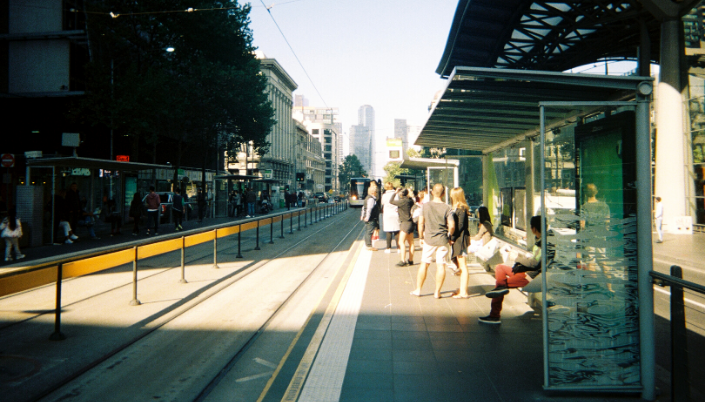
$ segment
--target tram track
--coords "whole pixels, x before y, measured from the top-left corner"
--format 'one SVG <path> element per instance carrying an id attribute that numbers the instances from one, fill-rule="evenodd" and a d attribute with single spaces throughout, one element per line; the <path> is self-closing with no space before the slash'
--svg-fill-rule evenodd
<path id="1" fill-rule="evenodd" d="M 216 283 L 210 284 L 207 289 L 201 289 L 198 296 L 194 297 L 178 306 L 168 317 L 155 324 L 139 335 L 127 341 L 77 370 L 69 376 L 54 384 L 29 400 L 71 400 L 76 396 L 70 391 L 64 394 L 60 390 L 112 358 L 138 344 L 157 331 L 197 308 L 246 278 L 260 270 L 265 269 L 279 258 L 299 252 L 307 248 L 307 243 L 323 232 L 328 232 L 338 224 L 338 218 L 326 225 L 300 239 L 293 244 L 281 250 L 275 255 L 252 263 L 238 269 L 222 278 Z M 359 234 L 360 226 L 358 220 L 320 260 L 300 282 L 266 318 L 260 327 L 256 329 L 242 345 L 229 356 L 228 360 L 198 393 L 193 400 L 204 400 L 210 392 L 240 359 L 243 355 L 296 295 L 321 266 L 327 263 L 336 252 L 340 252 L 341 245 L 346 242 L 353 243 L 350 239 L 355 233 Z M 206 259 L 209 255 L 202 255 L 191 258 L 191 263 Z M 227 253 L 228 249 L 232 250 L 236 245 L 222 248 L 218 253 Z M 162 275 L 176 267 L 163 270 L 150 276 Z M 98 295 L 81 300 L 86 303 Z M 255 239 L 250 238 L 248 243 L 254 243 Z M 112 289 L 131 285 L 128 283 Z M 76 300 L 73 304 L 81 303 Z"/>

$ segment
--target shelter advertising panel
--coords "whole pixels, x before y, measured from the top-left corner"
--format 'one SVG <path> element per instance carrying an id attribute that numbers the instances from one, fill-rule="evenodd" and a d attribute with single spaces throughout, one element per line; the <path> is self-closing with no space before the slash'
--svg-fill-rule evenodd
<path id="1" fill-rule="evenodd" d="M 543 284 L 546 387 L 550 389 L 583 390 L 637 390 L 641 388 L 638 291 L 635 126 L 635 114 L 632 108 L 622 107 L 593 112 L 592 117 L 567 126 L 546 130 L 543 139 L 543 165 L 540 172 L 543 190 L 540 194 L 546 219 L 546 229 L 543 244 L 546 263 L 543 277 L 537 277 Z"/>

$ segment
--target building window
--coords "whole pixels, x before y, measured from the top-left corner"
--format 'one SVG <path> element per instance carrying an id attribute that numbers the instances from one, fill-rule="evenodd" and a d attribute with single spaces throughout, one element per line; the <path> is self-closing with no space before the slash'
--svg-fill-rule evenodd
<path id="1" fill-rule="evenodd" d="M 331 179 L 332 178 L 328 177 L 325 179 L 325 183 L 327 184 L 331 184 Z"/>
<path id="2" fill-rule="evenodd" d="M 329 129 L 324 129 L 324 134 L 327 135 L 331 135 L 332 133 L 333 132 Z"/>
<path id="3" fill-rule="evenodd" d="M 332 150 L 332 149 L 331 145 L 326 145 L 325 147 L 325 151 L 327 152 L 331 152 Z"/>
<path id="4" fill-rule="evenodd" d="M 331 144 L 332 140 L 331 142 L 331 137 L 325 137 L 325 143 L 327 144 Z"/>
<path id="5" fill-rule="evenodd" d="M 326 174 L 327 176 L 331 176 L 332 174 L 332 170 L 330 169 L 326 169 Z"/>
<path id="6" fill-rule="evenodd" d="M 331 162 L 327 161 L 329 162 L 326 162 L 326 166 L 327 168 L 331 168 Z"/>
<path id="7" fill-rule="evenodd" d="M 319 129 L 312 129 L 312 134 L 316 135 L 319 134 Z"/>

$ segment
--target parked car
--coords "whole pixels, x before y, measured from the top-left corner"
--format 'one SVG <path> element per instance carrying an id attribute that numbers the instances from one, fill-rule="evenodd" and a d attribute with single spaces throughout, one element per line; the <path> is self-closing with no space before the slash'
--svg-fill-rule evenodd
<path id="1" fill-rule="evenodd" d="M 315 193 L 314 196 L 319 202 L 323 202 L 323 203 L 327 202 L 327 196 L 324 194 L 326 193 L 318 192 L 320 193 Z"/>

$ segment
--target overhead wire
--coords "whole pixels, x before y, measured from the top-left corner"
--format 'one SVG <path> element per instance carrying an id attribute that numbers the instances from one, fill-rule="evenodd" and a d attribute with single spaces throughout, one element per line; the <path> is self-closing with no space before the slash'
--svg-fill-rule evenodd
<path id="1" fill-rule="evenodd" d="M 275 19 L 271 12 L 273 5 L 268 7 L 264 4 L 263 0 L 259 0 L 265 8 L 277 28 L 300 66 L 311 84 L 321 100 L 325 107 L 329 107 L 313 81 L 307 71 L 298 57 L 296 53 L 278 24 Z"/>

